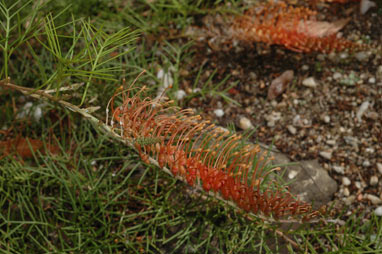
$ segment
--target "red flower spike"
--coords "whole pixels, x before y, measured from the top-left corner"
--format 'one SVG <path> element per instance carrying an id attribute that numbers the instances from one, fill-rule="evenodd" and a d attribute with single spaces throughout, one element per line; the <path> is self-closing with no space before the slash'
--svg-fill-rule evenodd
<path id="1" fill-rule="evenodd" d="M 252 43 L 255 42 L 262 42 L 270 45 L 273 44 L 282 45 L 290 50 L 303 53 L 318 52 L 329 53 L 333 51 L 339 51 L 348 50 L 353 51 L 367 49 L 366 45 L 354 43 L 342 38 L 337 38 L 337 33 L 350 19 L 344 19 L 337 22 L 331 23 L 323 21 L 317 21 L 316 12 L 304 7 L 297 7 L 287 6 L 283 1 L 278 1 L 277 3 L 271 2 L 261 5 L 255 7 L 246 11 L 245 15 L 237 16 L 232 25 L 232 36 L 240 40 Z M 347 0 L 323 0 L 333 2 L 347 2 Z"/>
<path id="2" fill-rule="evenodd" d="M 304 214 L 313 214 L 311 205 L 294 200 L 287 190 L 281 189 L 272 180 L 264 184 L 264 179 L 276 169 L 269 169 L 264 155 L 259 156 L 260 148 L 256 146 L 249 146 L 241 147 L 241 137 L 236 135 L 229 136 L 227 132 L 220 129 L 206 121 L 202 121 L 200 117 L 193 115 L 191 110 L 181 110 L 176 107 L 171 106 L 170 102 L 161 102 L 147 98 L 141 100 L 138 96 L 143 92 L 139 90 L 133 98 L 124 97 L 121 107 L 114 107 L 114 95 L 111 101 L 112 121 L 116 121 L 124 138 L 134 142 L 135 147 L 144 162 L 149 163 L 149 157 L 156 159 L 160 167 L 167 167 L 175 175 L 181 178 L 190 185 L 201 184 L 203 189 L 208 192 L 212 191 L 218 194 L 223 198 L 234 202 L 242 209 L 248 212 L 257 213 L 261 212 L 265 215 L 272 215 L 278 218 L 284 216 Z M 133 140 L 144 140 L 144 142 L 137 142 Z M 254 160 L 257 156 L 260 159 Z"/>

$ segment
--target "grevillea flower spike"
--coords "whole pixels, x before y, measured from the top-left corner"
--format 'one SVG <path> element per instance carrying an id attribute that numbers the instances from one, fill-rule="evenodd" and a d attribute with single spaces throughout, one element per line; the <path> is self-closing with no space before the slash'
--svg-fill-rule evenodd
<path id="1" fill-rule="evenodd" d="M 353 51 L 367 49 L 366 45 L 355 43 L 337 36 L 338 31 L 350 20 L 348 18 L 331 23 L 323 21 L 316 20 L 317 12 L 304 7 L 293 7 L 281 1 L 274 2 L 272 1 L 263 5 L 256 6 L 250 9 L 243 15 L 237 16 L 233 22 L 232 29 L 233 36 L 243 41 L 250 42 L 263 42 L 270 45 L 275 44 L 282 45 L 293 51 L 306 53 L 311 52 L 319 52 L 328 53 L 334 51 L 339 51 L 348 50 Z"/>
<path id="2" fill-rule="evenodd" d="M 119 132 L 124 139 L 135 147 L 143 161 L 147 163 L 155 163 L 161 167 L 169 169 L 173 175 L 192 186 L 199 186 L 207 192 L 213 192 L 213 195 L 233 203 L 238 207 L 248 212 L 277 218 L 300 215 L 308 221 L 319 213 L 312 210 L 311 205 L 295 199 L 286 189 L 276 182 L 274 172 L 281 168 L 274 168 L 267 162 L 271 159 L 266 152 L 261 152 L 259 146 L 244 144 L 242 136 L 233 134 L 202 119 L 200 115 L 195 115 L 191 109 L 181 109 L 172 105 L 174 102 L 148 98 L 140 99 L 146 87 L 139 90 L 131 97 L 131 92 L 134 88 L 122 91 L 122 87 L 110 100 L 111 118 L 110 126 L 115 130 Z M 122 95 L 122 104 L 115 108 L 114 103 L 115 97 Z"/>

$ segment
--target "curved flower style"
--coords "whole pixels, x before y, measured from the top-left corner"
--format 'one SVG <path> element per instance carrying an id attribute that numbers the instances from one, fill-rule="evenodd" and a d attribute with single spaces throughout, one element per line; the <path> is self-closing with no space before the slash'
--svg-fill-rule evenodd
<path id="1" fill-rule="evenodd" d="M 121 92 L 115 94 L 111 100 L 112 119 L 110 125 L 120 131 L 122 136 L 136 148 L 144 162 L 149 163 L 154 159 L 158 162 L 159 166 L 169 168 L 173 175 L 179 177 L 192 186 L 199 185 L 207 192 L 211 191 L 225 200 L 232 201 L 239 207 L 245 211 L 277 218 L 293 215 L 304 215 L 303 219 L 307 220 L 316 216 L 318 212 L 313 211 L 311 205 L 297 200 L 285 189 L 272 178 L 272 172 L 280 169 L 271 167 L 267 162 L 270 158 L 265 153 L 261 153 L 259 146 L 244 144 L 240 135 L 231 134 L 227 131 L 201 119 L 200 115 L 194 115 L 191 109 L 181 109 L 171 105 L 172 101 L 162 102 L 162 100 L 147 98 L 139 99 L 145 87 L 137 92 L 134 96 L 130 97 L 131 89 L 125 94 Z M 123 101 L 121 106 L 114 108 L 114 99 L 119 94 L 123 94 Z"/>
<path id="2" fill-rule="evenodd" d="M 366 45 L 355 43 L 342 38 L 337 38 L 337 32 L 349 21 L 345 19 L 334 23 L 322 21 L 316 21 L 317 12 L 304 7 L 292 7 L 279 0 L 276 4 L 272 2 L 249 9 L 244 15 L 239 16 L 234 20 L 233 25 L 234 36 L 244 41 L 253 42 L 263 42 L 269 44 L 275 44 L 282 45 L 293 51 L 306 53 L 316 51 L 326 53 L 334 51 L 353 50 L 362 50 L 366 48 Z"/>

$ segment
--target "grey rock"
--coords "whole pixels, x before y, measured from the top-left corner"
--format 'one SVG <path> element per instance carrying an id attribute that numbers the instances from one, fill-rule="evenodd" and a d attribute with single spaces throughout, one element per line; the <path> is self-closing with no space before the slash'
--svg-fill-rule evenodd
<path id="1" fill-rule="evenodd" d="M 327 171 L 320 166 L 317 160 L 310 161 L 301 161 L 298 165 L 290 166 L 286 167 L 287 173 L 284 175 L 288 176 L 292 171 L 294 176 L 292 181 L 289 185 L 291 193 L 297 196 L 304 201 L 313 203 L 314 207 L 317 208 L 331 201 L 333 195 L 337 190 L 337 182 L 328 175 Z M 291 179 L 285 179 L 289 181 Z"/>
<path id="2" fill-rule="evenodd" d="M 330 160 L 332 157 L 332 153 L 331 152 L 323 151 L 318 153 L 320 154 L 319 155 L 324 158 L 328 160 Z"/>

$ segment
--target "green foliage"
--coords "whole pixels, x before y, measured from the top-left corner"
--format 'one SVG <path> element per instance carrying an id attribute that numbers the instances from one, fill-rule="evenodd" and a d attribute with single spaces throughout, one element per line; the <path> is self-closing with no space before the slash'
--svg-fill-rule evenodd
<path id="1" fill-rule="evenodd" d="M 23 106 L 17 93 L 0 89 L 0 140 L 8 139 L 7 132 L 41 140 L 49 140 L 51 131 L 59 149 L 57 155 L 35 153 L 33 158 L 22 160 L 11 155 L 0 159 L 0 253 L 230 253 L 279 253 L 299 251 L 309 253 L 379 253 L 382 248 L 382 219 L 373 215 L 367 219 L 362 216 L 351 216 L 344 225 L 333 223 L 321 223 L 309 225 L 294 230 L 284 229 L 256 218 L 251 222 L 242 214 L 211 198 L 206 199 L 197 192 L 151 166 L 143 165 L 134 151 L 109 140 L 102 134 L 95 131 L 92 125 L 65 110 L 48 105 L 51 114 L 45 110 L 41 121 L 35 122 L 30 115 L 19 120 L 16 116 Z M 226 11 L 229 2 L 233 12 L 243 1 L 160 0 L 156 1 L 134 1 L 78 0 L 48 1 L 4 0 L 0 2 L 0 80 L 10 77 L 15 84 L 38 89 L 61 88 L 73 83 L 84 82 L 84 86 L 77 91 L 66 94 L 56 92 L 57 97 L 89 106 L 104 106 L 121 80 L 126 77 L 126 84 L 130 84 L 143 69 L 148 71 L 135 85 L 147 84 L 148 92 L 154 95 L 160 82 L 156 77 L 159 68 L 172 69 L 175 88 L 183 81 L 179 73 L 183 66 L 193 61 L 192 43 L 170 38 L 152 41 L 142 36 L 138 41 L 136 28 L 146 34 L 157 34 L 174 29 L 184 29 L 195 20 L 196 15 Z M 201 76 L 204 70 L 203 66 L 195 70 L 194 88 L 202 88 L 199 92 L 191 95 L 205 98 L 219 96 L 232 103 L 226 92 L 237 83 L 227 86 L 228 78 L 215 82 L 216 73 L 212 73 L 206 81 L 202 81 Z M 133 140 L 140 144 L 154 144 L 159 140 L 140 138 Z M 298 248 L 292 247 L 278 231 L 298 244 Z M 70 124 L 61 127 L 61 122 L 68 117 Z"/>

